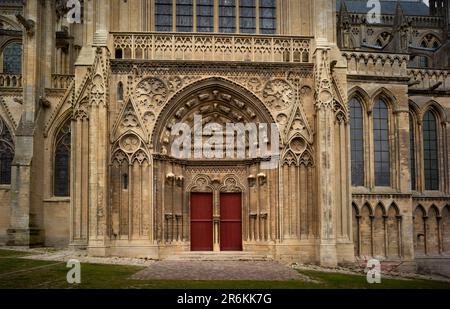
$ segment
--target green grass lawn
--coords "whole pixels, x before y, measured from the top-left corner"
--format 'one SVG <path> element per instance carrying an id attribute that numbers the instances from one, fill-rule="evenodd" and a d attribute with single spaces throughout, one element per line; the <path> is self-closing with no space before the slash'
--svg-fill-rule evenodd
<path id="1" fill-rule="evenodd" d="M 265 282 L 261 281 L 167 281 L 159 280 L 145 281 L 128 279 L 143 267 L 109 265 L 81 264 L 81 285 L 69 285 L 66 281 L 66 276 L 68 269 L 65 264 L 51 261 L 43 261 L 17 258 L 22 255 L 26 257 L 27 253 L 4 250 L 0 250 L 0 288 L 92 288 L 96 289 L 109 288 L 166 289 L 285 289 L 305 289 L 350 288 L 354 289 L 377 288 L 393 289 L 398 288 L 414 288 L 419 289 L 450 288 L 450 283 L 422 280 L 383 280 L 381 285 L 369 285 L 364 276 L 317 272 L 313 271 L 300 271 L 306 275 L 320 282 L 319 284 L 300 281 Z"/>
<path id="2" fill-rule="evenodd" d="M 21 257 L 29 255 L 31 255 L 31 253 L 19 251 L 7 250 L 0 250 L 0 258 L 7 257 L 11 258 L 12 257 Z"/>

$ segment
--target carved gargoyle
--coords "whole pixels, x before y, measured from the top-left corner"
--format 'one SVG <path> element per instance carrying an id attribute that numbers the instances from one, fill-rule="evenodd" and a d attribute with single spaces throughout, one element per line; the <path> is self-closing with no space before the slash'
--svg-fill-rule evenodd
<path id="1" fill-rule="evenodd" d="M 43 97 L 40 97 L 39 100 L 39 104 L 44 108 L 49 108 L 51 105 L 50 101 Z"/>
<path id="2" fill-rule="evenodd" d="M 28 20 L 19 13 L 17 13 L 16 16 L 16 18 L 20 24 L 22 24 L 26 31 L 29 36 L 33 36 L 35 31 L 35 21 L 28 19 Z"/>

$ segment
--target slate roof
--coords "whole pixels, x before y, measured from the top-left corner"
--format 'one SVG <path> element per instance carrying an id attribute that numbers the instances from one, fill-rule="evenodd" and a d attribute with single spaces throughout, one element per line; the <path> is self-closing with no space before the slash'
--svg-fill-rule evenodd
<path id="1" fill-rule="evenodd" d="M 402 0 L 400 1 L 404 14 L 408 16 L 429 16 L 429 8 L 426 4 L 419 0 Z M 352 13 L 367 13 L 371 9 L 367 7 L 368 0 L 337 0 L 337 11 L 339 12 L 342 1 L 345 1 L 347 6 L 348 11 Z M 397 4 L 397 0 L 381 0 L 381 8 L 382 14 L 391 15 L 395 14 Z"/>

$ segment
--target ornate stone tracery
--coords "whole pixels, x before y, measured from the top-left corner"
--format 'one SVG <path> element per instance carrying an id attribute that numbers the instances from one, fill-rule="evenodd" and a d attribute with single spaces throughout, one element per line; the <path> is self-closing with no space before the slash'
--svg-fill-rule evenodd
<path id="1" fill-rule="evenodd" d="M 142 114 L 146 111 L 154 109 L 163 105 L 167 97 L 168 93 L 166 85 L 159 79 L 153 77 L 149 77 L 143 79 L 137 84 L 135 93 L 136 97 L 137 104 Z"/>
<path id="2" fill-rule="evenodd" d="M 116 161 L 120 163 L 127 162 L 131 164 L 136 160 L 141 164 L 145 160 L 149 163 L 150 161 L 148 152 L 146 149 L 145 143 L 140 137 L 133 133 L 130 132 L 125 134 L 117 141 L 113 147 L 112 156 L 112 162 Z"/>
<path id="3" fill-rule="evenodd" d="M 294 97 L 294 92 L 292 88 L 285 80 L 281 80 L 277 79 L 278 80 L 269 81 L 266 85 L 263 94 L 269 105 L 273 108 L 277 110 L 283 110 L 287 108 L 293 101 Z"/>

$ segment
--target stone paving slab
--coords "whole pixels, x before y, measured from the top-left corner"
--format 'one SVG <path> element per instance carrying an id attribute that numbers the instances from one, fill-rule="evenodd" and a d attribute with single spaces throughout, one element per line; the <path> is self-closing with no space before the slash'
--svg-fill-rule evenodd
<path id="1" fill-rule="evenodd" d="M 159 261 L 154 263 L 146 269 L 139 272 L 132 276 L 132 279 L 143 280 L 237 280 L 260 281 L 276 281 L 303 280 L 302 276 L 295 270 L 276 262 L 270 261 L 263 261 L 259 262 L 249 261 Z"/>

